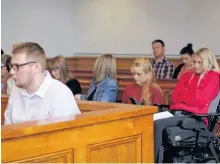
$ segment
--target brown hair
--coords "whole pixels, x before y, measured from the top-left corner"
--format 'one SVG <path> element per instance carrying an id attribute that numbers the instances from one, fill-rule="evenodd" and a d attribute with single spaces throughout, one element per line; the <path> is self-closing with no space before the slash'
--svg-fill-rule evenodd
<path id="1" fill-rule="evenodd" d="M 73 77 L 70 72 L 68 66 L 67 62 L 66 61 L 65 57 L 61 56 L 57 56 L 51 60 L 48 64 L 48 67 L 50 71 L 55 70 L 53 69 L 58 69 L 59 71 L 60 77 L 60 81 L 64 83 L 65 85 L 67 81 L 73 78 Z"/>
<path id="2" fill-rule="evenodd" d="M 9 59 L 10 61 L 11 56 L 7 54 L 3 54 L 1 57 L 1 64 L 5 64 L 3 65 L 6 66 L 8 61 Z"/>
<path id="3" fill-rule="evenodd" d="M 43 73 L 46 68 L 46 57 L 45 53 L 43 49 L 39 44 L 31 42 L 19 42 L 21 43 L 14 44 L 12 50 L 12 54 L 23 53 L 27 54 L 26 55 L 26 59 L 30 61 L 34 61 L 38 62 L 41 66 L 42 67 L 42 71 Z"/>
<path id="4" fill-rule="evenodd" d="M 96 59 L 94 66 L 94 71 L 95 79 L 96 83 L 98 83 L 103 80 L 107 76 L 111 78 L 116 79 L 116 59 L 112 56 L 114 55 L 109 54 L 105 54 L 101 56 Z"/>
<path id="5" fill-rule="evenodd" d="M 150 105 L 151 103 L 151 95 L 150 90 L 152 86 L 155 87 L 159 87 L 156 83 L 156 81 L 154 77 L 154 74 L 152 66 L 150 61 L 149 60 L 149 59 L 142 57 L 138 58 L 136 58 L 133 62 L 132 66 L 131 67 L 131 72 L 134 73 L 134 72 L 136 73 L 142 70 L 148 75 L 148 79 L 144 85 L 142 87 L 141 97 L 141 101 L 145 100 L 144 101 L 145 105 Z"/>

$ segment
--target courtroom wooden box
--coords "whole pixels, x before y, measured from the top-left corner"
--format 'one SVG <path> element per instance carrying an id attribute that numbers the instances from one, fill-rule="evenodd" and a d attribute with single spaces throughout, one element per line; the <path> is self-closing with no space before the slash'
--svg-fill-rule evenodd
<path id="1" fill-rule="evenodd" d="M 2 126 L 1 138 L 2 148 L 2 162 L 30 162 L 28 163 L 39 162 L 43 163 L 46 162 L 54 163 L 58 162 L 62 163 L 83 162 L 93 162 L 91 163 L 101 162 L 105 163 L 108 162 L 127 163 L 148 162 L 152 163 L 154 161 L 153 146 L 153 114 L 158 109 L 155 107 L 151 107 L 131 105 L 124 104 L 78 101 L 79 108 L 85 113 L 74 116 L 70 116 L 30 122 Z"/>

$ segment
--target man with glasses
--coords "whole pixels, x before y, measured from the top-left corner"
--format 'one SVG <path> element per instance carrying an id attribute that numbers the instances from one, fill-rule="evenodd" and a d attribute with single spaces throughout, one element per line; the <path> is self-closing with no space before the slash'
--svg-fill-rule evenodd
<path id="1" fill-rule="evenodd" d="M 5 124 L 10 124 L 29 121 L 36 120 L 47 119 L 47 118 L 64 116 L 73 115 L 79 114 L 80 112 L 73 95 L 67 86 L 56 80 L 51 77 L 49 73 L 45 70 L 46 66 L 46 57 L 43 48 L 36 43 L 28 42 L 20 43 L 14 46 L 12 52 L 12 58 L 10 64 L 10 73 L 15 82 L 16 87 L 13 88 L 8 104 L 5 114 Z"/>

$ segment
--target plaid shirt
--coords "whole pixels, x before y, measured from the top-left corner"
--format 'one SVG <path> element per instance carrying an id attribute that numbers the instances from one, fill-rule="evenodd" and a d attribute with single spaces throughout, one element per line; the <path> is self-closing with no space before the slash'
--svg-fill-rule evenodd
<path id="1" fill-rule="evenodd" d="M 152 65 L 152 66 L 154 70 L 156 79 L 172 79 L 172 78 L 175 68 L 174 64 L 170 61 L 168 61 L 165 57 L 158 63 L 157 64 L 153 58 Z"/>

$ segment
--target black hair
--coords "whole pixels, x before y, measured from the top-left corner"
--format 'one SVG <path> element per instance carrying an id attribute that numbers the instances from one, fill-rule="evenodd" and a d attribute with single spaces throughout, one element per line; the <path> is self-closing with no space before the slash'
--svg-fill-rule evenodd
<path id="1" fill-rule="evenodd" d="M 5 54 L 4 53 L 3 49 L 1 49 L 1 55 Z"/>
<path id="2" fill-rule="evenodd" d="M 11 56 L 9 56 L 9 57 L 6 61 L 6 68 L 9 73 L 11 68 L 10 66 L 11 60 Z"/>
<path id="3" fill-rule="evenodd" d="M 157 43 L 161 43 L 161 44 L 164 48 L 165 45 L 163 41 L 159 39 L 157 39 L 153 41 L 152 44 Z"/>
<path id="4" fill-rule="evenodd" d="M 194 52 L 192 48 L 193 44 L 189 43 L 188 45 L 187 43 L 187 46 L 182 48 L 180 52 L 180 55 L 185 54 L 189 54 L 191 57 L 194 53 Z"/>

